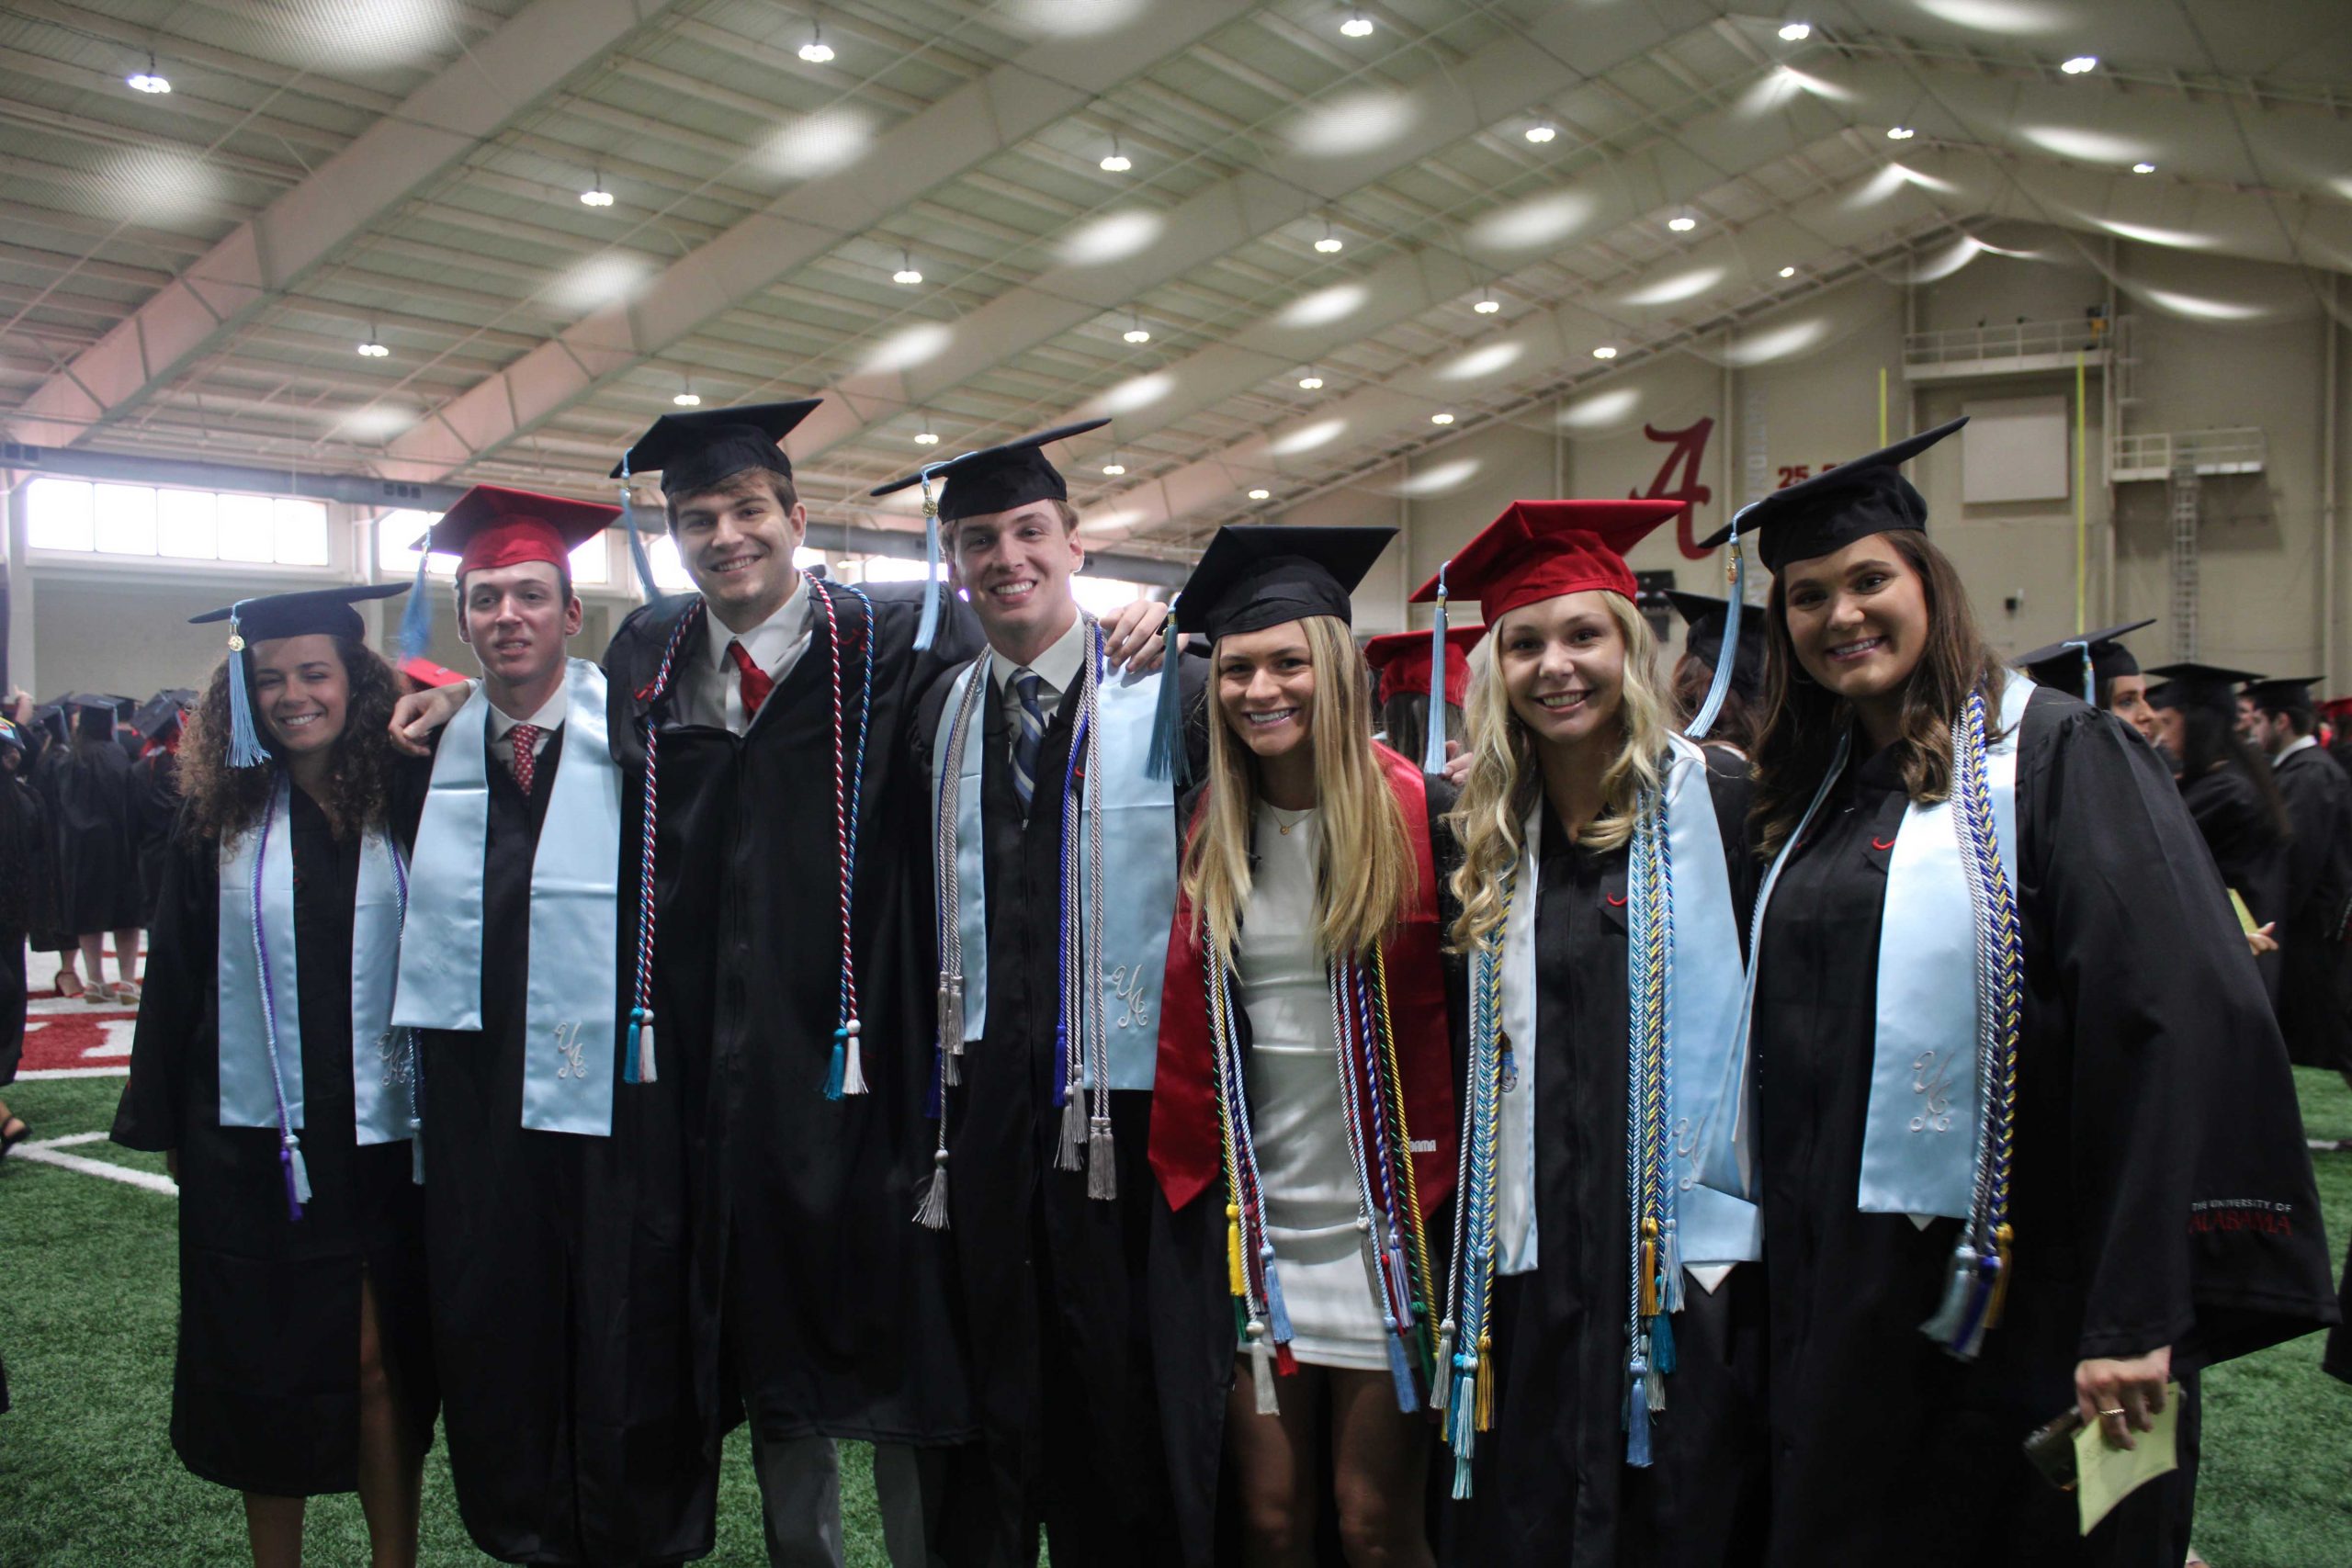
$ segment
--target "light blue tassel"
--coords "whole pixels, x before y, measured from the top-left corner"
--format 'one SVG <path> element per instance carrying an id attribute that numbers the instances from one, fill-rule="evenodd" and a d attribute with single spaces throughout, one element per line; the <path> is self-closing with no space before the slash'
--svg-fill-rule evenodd
<path id="1" fill-rule="evenodd" d="M 942 563 L 937 510 L 931 499 L 927 469 L 924 476 L 924 501 L 925 578 L 922 614 L 913 646 L 918 652 L 932 649 L 941 613 L 941 585 L 939 581 Z"/>
<path id="2" fill-rule="evenodd" d="M 640 1082 L 638 1056 L 640 1030 L 645 1021 L 645 1010 L 632 1008 L 627 1032 L 623 1062 L 623 1082 L 636 1085 Z"/>
<path id="3" fill-rule="evenodd" d="M 1441 1324 L 1433 1366 L 1431 1387 L 1428 1403 L 1431 1410 L 1442 1414 L 1450 1410 L 1453 1379 L 1452 1373 L 1455 1328 L 1451 1319 Z"/>
<path id="4" fill-rule="evenodd" d="M 254 716 L 249 671 L 237 612 L 243 609 L 242 600 L 232 612 L 231 619 L 229 688 L 230 732 L 227 761 L 233 769 L 260 766 L 269 759 L 259 739 Z"/>
<path id="5" fill-rule="evenodd" d="M 1652 1463 L 1650 1414 L 1645 1390 L 1647 1367 L 1638 1348 L 1630 1360 L 1626 1394 L 1624 1421 L 1627 1437 L 1626 1464 L 1637 1468 L 1648 1468 Z"/>
<path id="6" fill-rule="evenodd" d="M 1385 1335 L 1390 1369 L 1396 1388 L 1398 1407 L 1401 1413 L 1410 1414 L 1419 1410 L 1419 1404 L 1417 1387 L 1405 1348 L 1403 1332 L 1396 1330 L 1392 1322 L 1389 1332 Z"/>
<path id="7" fill-rule="evenodd" d="M 1181 641 L 1176 614 L 1172 611 L 1163 628 L 1167 653 L 1157 677 L 1159 682 L 1147 760 L 1147 776 L 1155 781 L 1172 781 L 1180 785 L 1189 783 L 1189 760 L 1182 736 L 1182 679 L 1178 672 Z"/>
<path id="8" fill-rule="evenodd" d="M 846 1060 L 846 1030 L 837 1029 L 834 1033 L 824 1092 L 825 1100 L 838 1101 L 843 1098 Z"/>
<path id="9" fill-rule="evenodd" d="M 1273 1247 L 1269 1244 L 1261 1248 L 1261 1256 L 1269 1323 L 1272 1337 L 1278 1344 L 1287 1344 L 1293 1339 L 1293 1332 L 1278 1275 Z"/>
<path id="10" fill-rule="evenodd" d="M 1432 625 L 1430 682 L 1431 694 L 1421 769 L 1425 774 L 1442 774 L 1447 759 L 1445 754 L 1444 698 L 1448 627 L 1446 573 L 1450 561 L 1442 564 L 1437 576 L 1436 605 Z"/>
<path id="11" fill-rule="evenodd" d="M 1669 1314 L 1681 1311 L 1685 1304 L 1684 1273 L 1680 1257 L 1677 1223 L 1669 1217 L 1663 1225 L 1660 1264 L 1659 1297 L 1664 1312 Z"/>
<path id="12" fill-rule="evenodd" d="M 1728 694 L 1738 650 L 1738 634 L 1744 605 L 1746 561 L 1739 546 L 1739 521 L 1759 502 L 1753 502 L 1736 513 L 1732 521 L 1730 541 L 1734 568 L 1723 637 L 1710 685 L 1702 705 L 1684 733 L 1693 742 L 1703 739 L 1719 714 Z"/>
<path id="13" fill-rule="evenodd" d="M 412 1180 L 413 1185 L 423 1185 L 425 1181 L 422 1134 L 422 1122 L 419 1117 L 413 1115 L 407 1120 L 412 1147 Z"/>
<path id="14" fill-rule="evenodd" d="M 399 646 L 403 659 L 422 658 L 429 647 L 431 633 L 431 602 L 427 588 L 427 571 L 430 551 L 421 547 L 418 552 L 418 565 L 401 624 Z"/>

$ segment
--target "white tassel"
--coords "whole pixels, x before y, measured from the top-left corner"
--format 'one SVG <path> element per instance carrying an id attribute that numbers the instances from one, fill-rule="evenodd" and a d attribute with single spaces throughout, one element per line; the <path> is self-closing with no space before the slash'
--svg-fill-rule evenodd
<path id="1" fill-rule="evenodd" d="M 657 1081 L 656 1058 L 653 1021 L 650 1014 L 638 1027 L 638 1079 L 640 1084 L 650 1084 Z"/>
<path id="2" fill-rule="evenodd" d="M 870 1092 L 862 1068 L 861 1031 L 860 1022 L 853 1018 L 846 1025 L 847 1033 L 843 1089 L 844 1095 L 862 1095 Z"/>
<path id="3" fill-rule="evenodd" d="M 917 1223 L 926 1228 L 940 1232 L 949 1228 L 947 1201 L 949 1153 L 942 1147 L 934 1153 L 934 1171 L 925 1186 L 925 1191 L 914 1216 Z"/>
<path id="4" fill-rule="evenodd" d="M 1256 1413 L 1261 1416 L 1278 1416 L 1279 1408 L 1274 1378 L 1274 1353 L 1265 1338 L 1265 1324 L 1251 1318 L 1247 1326 Z"/>
<path id="5" fill-rule="evenodd" d="M 289 1166 L 297 1202 L 308 1206 L 312 1201 L 312 1190 L 298 1137 L 288 1134 L 283 1140 L 283 1145 L 289 1157 Z"/>
<path id="6" fill-rule="evenodd" d="M 1066 1100 L 1061 1120 L 1059 1144 L 1055 1163 L 1056 1168 L 1074 1173 L 1081 1168 L 1081 1149 L 1085 1142 L 1088 1129 L 1080 1092 L 1073 1086 Z"/>
<path id="7" fill-rule="evenodd" d="M 1112 1125 L 1108 1116 L 1095 1117 L 1091 1121 L 1087 1159 L 1088 1196 L 1091 1200 L 1114 1201 L 1117 1194 L 1116 1175 Z"/>

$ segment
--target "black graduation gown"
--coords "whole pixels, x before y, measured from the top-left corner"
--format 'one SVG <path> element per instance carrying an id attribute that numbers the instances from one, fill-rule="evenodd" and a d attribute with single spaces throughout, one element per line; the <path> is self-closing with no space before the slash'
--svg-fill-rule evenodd
<path id="1" fill-rule="evenodd" d="M 41 877 L 48 863 L 46 816 L 40 795 L 28 783 L 15 774 L 0 774 L 0 1087 L 14 1082 L 20 1061 L 27 1010 L 26 942 L 28 930 L 40 908 Z"/>
<path id="2" fill-rule="evenodd" d="M 688 1336 L 684 1165 L 677 1075 L 628 1086 L 616 1052 L 613 1134 L 605 1138 L 527 1130 L 521 1125 L 532 863 L 568 733 L 559 728 L 544 745 L 528 798 L 495 755 L 488 761 L 489 815 L 484 869 L 483 1031 L 424 1032 L 426 1245 L 435 1351 L 443 1388 L 443 1419 L 460 1515 L 476 1545 L 503 1562 L 566 1564 L 673 1562 L 707 1554 L 713 1543 L 716 1468 L 705 1461 Z M 633 905 L 624 898 L 618 937 L 616 1042 L 625 1042 L 634 937 Z"/>
<path id="3" fill-rule="evenodd" d="M 40 761 L 36 773 L 49 807 L 57 859 L 61 926 L 76 936 L 137 927 L 141 924 L 141 886 L 130 827 L 130 761 L 112 742 L 69 744 L 50 746 Z"/>
<path id="4" fill-rule="evenodd" d="M 856 846 L 855 950 L 866 1095 L 823 1098 L 842 978 L 830 628 L 814 604 L 808 647 L 741 739 L 721 728 L 679 724 L 676 694 L 713 628 L 706 616 L 678 649 L 673 692 L 657 708 L 645 698 L 690 596 L 665 598 L 632 613 L 607 650 L 611 737 L 624 771 L 625 897 L 635 902 L 647 724 L 659 724 L 655 990 L 660 1074 L 680 1074 L 689 1167 L 698 1395 L 715 1411 L 721 1362 L 758 1433 L 771 1439 L 813 1435 L 930 1446 L 969 1442 L 978 1433 L 956 1312 L 950 1239 L 913 1223 L 936 1138 L 929 1113 L 936 980 L 927 815 L 908 740 L 916 700 L 942 671 L 972 657 L 979 643 L 967 607 L 948 597 L 933 650 L 915 652 L 921 584 L 880 584 L 865 589 L 875 608 L 873 682 Z M 844 629 L 842 697 L 852 745 L 868 625 L 854 595 L 832 585 Z"/>
<path id="5" fill-rule="evenodd" d="M 1061 1113 L 1051 1099 L 1058 1058 L 1058 931 L 1063 779 L 1078 708 L 1075 682 L 1049 719 L 1037 761 L 1039 785 L 1024 822 L 1011 771 L 1011 736 L 999 683 L 981 694 L 982 819 L 986 840 L 989 1009 L 984 1037 L 963 1056 L 960 1085 L 949 1089 L 950 1227 L 985 1438 L 987 1543 L 969 1561 L 1024 1564 L 1034 1561 L 1038 1524 L 1061 1562 L 1181 1562 L 1154 1384 L 1148 1264 L 1158 1212 L 1166 1208 L 1147 1158 L 1150 1094 L 1142 1090 L 1112 1093 L 1117 1199 L 1089 1200 L 1086 1173 L 1056 1170 Z M 916 760 L 930 800 L 933 748 L 956 680 L 951 672 L 926 693 L 915 729 Z M 1182 658 L 1175 668 L 1189 714 L 1205 683 L 1205 660 Z M 1170 800 L 1170 840 L 1182 835 Z"/>
<path id="6" fill-rule="evenodd" d="M 1849 767 L 1785 867 L 1762 929 L 1755 1023 L 1758 1156 L 1770 1299 L 1773 1563 L 2119 1562 L 2177 1568 L 2177 1501 L 2160 1485 L 2134 1494 L 2086 1539 L 2078 1535 L 2075 1499 L 2043 1483 L 2019 1449 L 2032 1428 L 2074 1406 L 2073 1369 L 2085 1357 L 2129 1357 L 2170 1345 L 2176 1375 L 2301 1334 L 2336 1317 L 2317 1201 L 2284 1051 L 2219 880 L 2156 754 L 2110 716 L 2046 689 L 2033 694 L 2023 726 L 2017 785 L 2024 975 L 2012 1208 L 2017 1244 L 2005 1317 L 1973 1363 L 1952 1359 L 1921 1333 L 1948 1280 L 1959 1223 L 1857 1212 L 1886 866 L 1906 801 L 1890 752 Z"/>
<path id="7" fill-rule="evenodd" d="M 2290 1059 L 2299 1066 L 2352 1067 L 2352 949 L 2344 942 L 2347 908 L 2352 908 L 2352 781 L 2314 745 L 2279 760 L 2274 772 L 2293 827 L 2285 910 L 2277 934 L 2281 944 L 2279 1017 Z"/>
<path id="8" fill-rule="evenodd" d="M 182 798 L 177 780 L 177 758 L 172 751 L 158 750 L 134 762 L 129 787 L 129 817 L 141 889 L 141 924 L 152 927 L 160 904 L 163 881 Z"/>
<path id="9" fill-rule="evenodd" d="M 322 812 L 297 787 L 286 844 L 294 855 L 295 931 L 306 1115 L 300 1141 L 313 1194 L 300 1221 L 289 1221 L 276 1130 L 219 1125 L 217 845 L 203 840 L 175 844 L 133 1043 L 131 1068 L 112 1131 L 115 1143 L 153 1153 L 178 1149 L 181 1311 L 171 1428 L 174 1448 L 193 1474 L 243 1491 L 294 1497 L 356 1489 L 359 1314 L 362 1275 L 373 1285 L 384 1357 L 418 1454 L 429 1446 L 437 1400 L 424 1295 L 423 1193 L 413 1182 L 409 1143 L 358 1146 L 355 1140 L 350 995 L 359 838 L 335 838 Z"/>
<path id="10" fill-rule="evenodd" d="M 1219 1180 L 1181 1210 L 1170 1213 L 1162 1195 L 1151 1267 L 1151 1320 L 1163 1430 L 1185 1563 L 1238 1562 L 1238 1506 L 1228 1493 L 1220 1498 L 1228 1398 L 1242 1352 L 1228 1272 L 1223 1181 Z M 1457 799 L 1453 786 L 1442 775 L 1425 775 L 1426 825 L 1437 884 L 1440 942 L 1445 942 L 1459 910 L 1449 882 L 1460 861 L 1458 847 L 1442 821 Z M 1457 1113 L 1466 1071 L 1468 1023 L 1466 967 L 1450 950 L 1442 958 L 1449 1040 L 1451 1080 Z M 1433 1269 L 1451 1255 L 1454 1194 L 1428 1216 L 1427 1244 Z M 1325 1509 L 1318 1524 L 1317 1562 L 1341 1562 L 1330 1510 Z M 1231 1007 L 1231 1022 L 1245 1062 L 1252 1040 L 1246 1007 Z M 1443 1449 L 1433 1434 L 1429 1491 L 1435 1497 Z M 1195 786 L 1180 806 L 1180 820 L 1190 824 L 1203 791 Z M 1432 1532 L 1442 1527 L 1435 1506 L 1428 1516 Z M 1329 1475 L 1329 1454 L 1317 1461 Z"/>
<path id="11" fill-rule="evenodd" d="M 1670 1564 L 1706 1568 L 1762 1561 L 1767 1504 L 1765 1281 L 1761 1264 L 1737 1265 L 1713 1293 L 1685 1275 L 1685 1307 L 1671 1319 L 1676 1355 L 1664 1411 L 1652 1418 L 1653 1465 L 1642 1470 L 1626 1465 L 1623 1416 L 1627 1359 L 1626 1042 L 1627 1032 L 1626 848 L 1598 854 L 1577 848 L 1548 809 L 1543 826 L 1536 935 L 1535 1198 L 1540 1262 L 1532 1272 L 1496 1279 L 1493 1327 L 1495 1428 L 1476 1439 L 1473 1498 L 1454 1506 L 1449 1561 L 1467 1568 L 1548 1568 L 1552 1563 Z M 1711 749 L 1708 778 L 1742 931 L 1754 880 L 1744 829 L 1749 794 L 1745 761 Z"/>
<path id="12" fill-rule="evenodd" d="M 2183 798 L 2219 869 L 2225 886 L 2238 892 L 2258 925 L 2281 921 L 2274 935 L 2284 937 L 2290 903 L 2292 850 L 2254 784 L 2233 766 L 2225 764 L 2196 780 L 2183 780 L 2179 787 Z M 2274 952 L 2256 959 L 2256 968 L 2274 1009 L 2280 1003 L 2283 957 Z"/>

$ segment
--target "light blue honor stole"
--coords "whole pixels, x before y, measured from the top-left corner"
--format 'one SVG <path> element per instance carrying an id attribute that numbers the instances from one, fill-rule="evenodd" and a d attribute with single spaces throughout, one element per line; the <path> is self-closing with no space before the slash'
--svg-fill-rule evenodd
<path id="1" fill-rule="evenodd" d="M 1087 1169 L 1090 1197 L 1114 1198 L 1109 1090 L 1150 1090 L 1157 1063 L 1159 998 L 1178 881 L 1173 783 L 1151 777 L 1148 765 L 1161 682 L 1179 680 L 1172 661 L 1148 675 L 1110 670 L 1100 627 L 1089 618 L 1069 758 L 1063 777 L 1059 937 L 1062 956 L 1056 1101 L 1064 1112 L 1057 1169 Z M 937 989 L 939 1088 L 961 1082 L 961 1055 L 985 1035 L 989 1009 L 983 716 L 990 654 L 964 670 L 951 688 L 933 754 L 934 869 L 941 969 Z M 946 1119 L 942 1107 L 933 1180 L 916 1218 L 934 1229 L 945 1226 Z"/>
<path id="2" fill-rule="evenodd" d="M 264 823 L 221 846 L 217 968 L 220 1126 L 273 1128 L 278 1134 L 291 1219 L 312 1196 L 298 1134 L 306 1122 L 295 920 L 290 784 L 280 772 Z M 390 975 L 398 959 L 408 881 L 397 850 L 379 830 L 362 838 L 354 912 L 350 1016 L 356 1134 L 359 1145 L 393 1143 L 413 1136 L 413 1059 L 407 1039 L 392 1031 Z"/>
<path id="3" fill-rule="evenodd" d="M 567 660 L 565 741 L 534 856 L 531 882 L 521 1125 L 538 1131 L 608 1136 L 613 1111 L 621 779 L 607 745 L 606 681 L 595 663 Z M 480 685 L 444 734 L 418 832 L 408 936 L 401 950 L 396 1021 L 415 1028 L 479 1032 L 482 1027 L 483 877 L 488 824 L 488 699 Z"/>

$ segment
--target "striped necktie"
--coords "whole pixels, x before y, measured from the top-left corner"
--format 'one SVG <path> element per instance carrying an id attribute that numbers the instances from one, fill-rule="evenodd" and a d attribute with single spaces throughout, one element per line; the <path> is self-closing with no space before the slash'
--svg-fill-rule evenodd
<path id="1" fill-rule="evenodd" d="M 1019 705 L 1016 733 L 1012 752 L 1014 784 L 1023 812 L 1027 814 L 1035 789 L 1035 776 L 1046 720 L 1039 701 L 1041 676 L 1025 667 L 1013 671 L 1012 682 Z"/>

